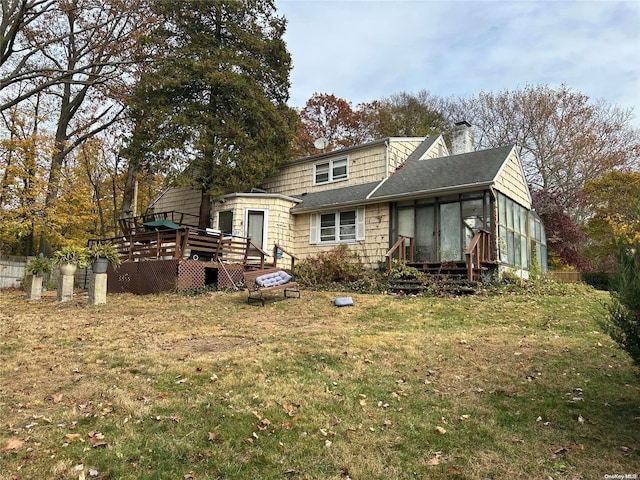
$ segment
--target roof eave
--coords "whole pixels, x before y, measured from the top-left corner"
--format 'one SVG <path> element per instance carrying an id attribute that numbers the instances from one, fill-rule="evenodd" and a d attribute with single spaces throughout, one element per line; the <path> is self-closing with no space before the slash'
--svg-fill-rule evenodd
<path id="1" fill-rule="evenodd" d="M 294 207 L 291 212 L 293 214 L 299 214 L 324 211 L 330 211 L 347 207 L 389 202 L 399 200 L 424 196 L 428 195 L 433 196 L 445 193 L 463 193 L 471 191 L 475 191 L 482 188 L 488 188 L 494 184 L 490 181 L 488 182 L 479 182 L 471 184 L 459 185 L 452 187 L 446 187 L 435 189 L 420 191 L 406 192 L 398 194 L 370 198 L 354 201 L 335 204 L 312 207 Z"/>

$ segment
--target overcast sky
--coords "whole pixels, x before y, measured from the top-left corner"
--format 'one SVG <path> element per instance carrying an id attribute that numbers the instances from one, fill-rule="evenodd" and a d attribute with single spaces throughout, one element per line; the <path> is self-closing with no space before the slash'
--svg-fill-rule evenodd
<path id="1" fill-rule="evenodd" d="M 554 87 L 564 83 L 574 91 L 627 108 L 634 108 L 636 124 L 640 125 L 640 1 L 519 1 L 333 0 L 276 0 L 277 10 L 289 20 L 285 39 L 293 61 L 291 97 L 290 106 L 301 107 L 315 92 L 333 94 L 354 104 L 378 100 L 403 91 L 414 93 L 424 89 L 441 97 L 473 95 L 483 91 L 515 90 L 529 84 L 545 84 Z"/>

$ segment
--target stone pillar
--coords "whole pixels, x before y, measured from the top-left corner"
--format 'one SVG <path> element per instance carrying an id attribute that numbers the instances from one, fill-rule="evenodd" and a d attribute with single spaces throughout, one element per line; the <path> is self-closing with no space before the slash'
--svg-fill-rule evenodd
<path id="1" fill-rule="evenodd" d="M 27 296 L 29 300 L 40 300 L 41 298 L 43 277 L 38 275 L 29 275 L 27 278 Z"/>
<path id="2" fill-rule="evenodd" d="M 89 280 L 88 291 L 88 301 L 89 305 L 98 305 L 107 303 L 106 299 L 107 295 L 107 273 L 92 273 Z"/>
<path id="3" fill-rule="evenodd" d="M 73 296 L 74 286 L 74 275 L 64 275 L 60 274 L 58 281 L 57 300 L 60 302 L 68 301 L 72 300 Z"/>

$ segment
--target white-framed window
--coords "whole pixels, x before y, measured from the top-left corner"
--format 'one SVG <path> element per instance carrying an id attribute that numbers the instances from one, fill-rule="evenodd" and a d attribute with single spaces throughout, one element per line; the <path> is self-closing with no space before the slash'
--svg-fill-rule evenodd
<path id="1" fill-rule="evenodd" d="M 365 207 L 359 207 L 356 209 L 314 214 L 311 214 L 310 224 L 310 243 L 314 244 L 321 243 L 347 243 L 364 240 L 365 234 Z"/>
<path id="2" fill-rule="evenodd" d="M 346 158 L 324 161 L 314 164 L 314 185 L 329 183 L 347 179 L 348 177 L 348 158 Z"/>

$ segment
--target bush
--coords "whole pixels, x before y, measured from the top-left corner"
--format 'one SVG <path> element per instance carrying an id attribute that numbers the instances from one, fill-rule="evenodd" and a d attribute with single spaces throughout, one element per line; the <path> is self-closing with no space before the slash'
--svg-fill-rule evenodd
<path id="1" fill-rule="evenodd" d="M 347 245 L 343 244 L 330 251 L 321 253 L 316 256 L 310 257 L 296 264 L 294 272 L 299 283 L 308 286 L 326 286 L 333 283 L 338 283 L 345 284 L 362 280 L 366 277 L 365 270 L 357 253 L 353 252 Z"/>
<path id="2" fill-rule="evenodd" d="M 392 280 L 400 281 L 404 280 L 415 281 L 425 283 L 427 282 L 427 277 L 425 273 L 413 267 L 407 265 L 405 261 L 395 261 L 392 266 L 390 276 Z"/>
<path id="3" fill-rule="evenodd" d="M 582 272 L 581 277 L 583 282 L 597 289 L 602 290 L 610 290 L 610 278 L 611 274 L 607 272 L 599 272 L 593 271 L 591 272 Z"/>
<path id="4" fill-rule="evenodd" d="M 621 249 L 618 266 L 611 279 L 612 298 L 608 305 L 608 317 L 603 326 L 605 330 L 615 342 L 628 352 L 635 362 L 640 366 L 640 249 L 627 249 Z"/>

